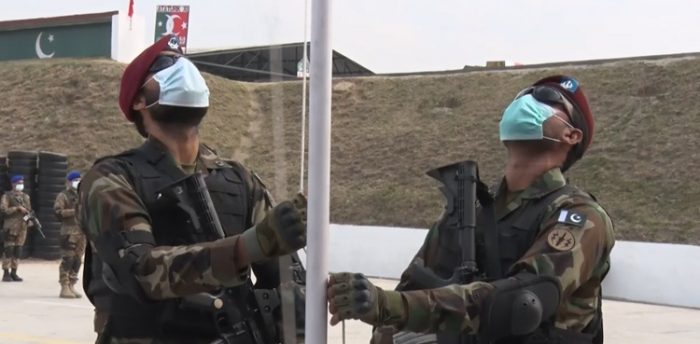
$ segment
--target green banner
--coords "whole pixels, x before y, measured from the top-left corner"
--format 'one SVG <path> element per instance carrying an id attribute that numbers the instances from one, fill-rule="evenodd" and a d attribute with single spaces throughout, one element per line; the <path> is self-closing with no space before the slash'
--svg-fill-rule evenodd
<path id="1" fill-rule="evenodd" d="M 0 46 L 4 47 L 0 52 L 0 61 L 5 60 L 42 58 L 87 57 L 111 57 L 111 23 L 98 23 L 96 24 L 85 24 L 70 26 L 49 27 L 7 31 L 0 31 Z"/>

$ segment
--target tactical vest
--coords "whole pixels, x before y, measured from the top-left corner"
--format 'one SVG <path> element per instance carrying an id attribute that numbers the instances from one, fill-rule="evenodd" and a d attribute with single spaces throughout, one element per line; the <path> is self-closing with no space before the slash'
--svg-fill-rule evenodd
<path id="1" fill-rule="evenodd" d="M 487 276 L 487 280 L 502 278 L 513 264 L 518 261 L 535 242 L 549 205 L 560 196 L 577 192 L 576 187 L 566 185 L 541 198 L 530 200 L 528 205 L 519 208 L 500 221 L 496 223 L 495 231 L 498 235 L 498 257 L 500 268 L 500 276 Z M 597 344 L 602 343 L 602 317 L 601 308 L 599 303 L 597 315 L 594 319 L 582 333 L 555 329 L 552 324 L 545 322 L 534 334 L 520 338 L 507 338 L 499 341 L 494 344 L 541 344 L 590 343 Z M 425 263 L 441 278 L 451 278 L 455 268 L 461 263 L 461 248 L 454 243 L 459 243 L 458 232 L 451 230 L 440 230 L 439 235 L 439 246 L 436 259 Z M 491 230 L 486 223 L 486 215 L 481 207 L 477 214 L 476 245 L 476 259 L 481 272 L 485 270 L 488 248 L 487 235 L 486 231 Z M 438 333 L 438 344 L 456 343 L 454 337 Z M 468 337 L 467 343 L 480 344 L 476 337 Z"/>
<path id="2" fill-rule="evenodd" d="M 129 296 L 116 294 L 107 287 L 101 279 L 102 264 L 97 256 L 91 255 L 88 250 L 91 262 L 91 273 L 86 273 L 86 292 L 97 308 L 108 309 L 109 316 L 106 331 L 113 337 L 133 337 L 193 339 L 217 338 L 212 318 L 208 314 L 181 309 L 178 299 L 162 301 L 139 301 Z M 187 245 L 219 239 L 212 233 L 196 232 L 185 214 L 161 207 L 156 200 L 157 191 L 184 177 L 184 173 L 168 159 L 159 154 L 147 144 L 141 147 L 112 157 L 126 163 L 130 182 L 146 207 L 150 216 L 153 235 L 157 246 L 168 246 Z M 250 189 L 250 176 L 240 165 L 222 161 L 216 161 L 216 168 L 210 170 L 205 180 L 218 216 L 226 236 L 238 235 L 251 226 L 252 193 Z M 246 287 L 226 289 L 243 300 L 249 296 Z"/>

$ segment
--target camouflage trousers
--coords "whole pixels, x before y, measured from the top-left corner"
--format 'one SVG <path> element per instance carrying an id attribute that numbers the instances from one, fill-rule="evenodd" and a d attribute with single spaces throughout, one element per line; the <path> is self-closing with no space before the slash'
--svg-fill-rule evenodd
<path id="1" fill-rule="evenodd" d="M 2 265 L 2 269 L 17 269 L 22 246 L 26 242 L 27 229 L 17 230 L 3 229 L 4 251 Z"/>
<path id="2" fill-rule="evenodd" d="M 61 285 L 66 284 L 75 284 L 78 280 L 78 273 L 82 264 L 82 260 L 85 250 L 86 241 L 83 233 L 78 232 L 61 236 L 61 248 L 62 260 L 59 266 L 59 282 Z"/>

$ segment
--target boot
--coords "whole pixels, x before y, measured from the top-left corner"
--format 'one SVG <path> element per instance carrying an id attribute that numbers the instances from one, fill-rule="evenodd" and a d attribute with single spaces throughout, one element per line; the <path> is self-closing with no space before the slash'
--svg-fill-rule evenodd
<path id="1" fill-rule="evenodd" d="M 70 291 L 75 295 L 75 298 L 81 298 L 82 296 L 83 295 L 78 292 L 77 292 L 74 286 L 75 286 L 75 283 L 71 283 L 69 286 Z"/>
<path id="2" fill-rule="evenodd" d="M 5 282 L 11 282 L 12 280 L 8 269 L 3 269 L 3 274 L 2 281 Z"/>
<path id="3" fill-rule="evenodd" d="M 10 276 L 12 280 L 13 281 L 17 282 L 21 282 L 24 280 L 18 276 L 16 272 L 18 270 L 16 269 L 12 269 L 11 272 Z"/>
<path id="4" fill-rule="evenodd" d="M 71 289 L 69 284 L 65 283 L 64 283 L 62 284 L 61 285 L 61 289 L 59 297 L 62 298 L 66 298 L 70 299 L 77 298 L 77 297 L 73 292 Z"/>

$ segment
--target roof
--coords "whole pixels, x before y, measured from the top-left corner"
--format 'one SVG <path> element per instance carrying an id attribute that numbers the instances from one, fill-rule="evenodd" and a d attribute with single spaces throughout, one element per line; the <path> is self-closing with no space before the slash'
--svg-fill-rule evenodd
<path id="1" fill-rule="evenodd" d="M 304 42 L 292 43 L 218 50 L 196 52 L 187 54 L 188 58 L 196 64 L 200 70 L 231 79 L 245 81 L 253 81 L 288 80 L 297 79 L 297 63 L 303 59 Z M 375 75 L 370 70 L 337 51 L 333 51 L 333 76 L 350 76 Z M 279 64 L 272 62 L 280 60 Z M 310 58 L 310 52 L 306 54 Z"/>
<path id="2" fill-rule="evenodd" d="M 7 21 L 0 22 L 0 31 L 5 31 L 38 28 L 50 26 L 63 26 L 89 24 L 111 22 L 112 16 L 118 14 L 118 11 L 106 12 L 85 14 L 64 16 L 26 19 Z"/>

